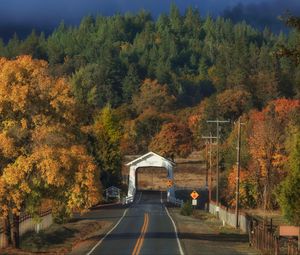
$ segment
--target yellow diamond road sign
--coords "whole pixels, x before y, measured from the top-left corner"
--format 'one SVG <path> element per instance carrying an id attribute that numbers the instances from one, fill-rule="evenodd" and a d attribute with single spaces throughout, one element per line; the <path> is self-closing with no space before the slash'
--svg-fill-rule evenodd
<path id="1" fill-rule="evenodd" d="M 168 180 L 167 182 L 167 186 L 170 187 L 174 186 L 173 185 L 173 181 L 172 180 Z"/>
<path id="2" fill-rule="evenodd" d="M 199 196 L 199 194 L 195 191 L 193 191 L 190 195 L 193 199 L 197 199 Z"/>

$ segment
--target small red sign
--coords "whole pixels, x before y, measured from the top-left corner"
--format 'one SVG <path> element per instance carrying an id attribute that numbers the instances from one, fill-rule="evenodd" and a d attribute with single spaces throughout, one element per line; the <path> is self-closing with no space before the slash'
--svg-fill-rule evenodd
<path id="1" fill-rule="evenodd" d="M 300 227 L 296 226 L 280 226 L 279 229 L 280 236 L 299 236 L 300 234 Z"/>

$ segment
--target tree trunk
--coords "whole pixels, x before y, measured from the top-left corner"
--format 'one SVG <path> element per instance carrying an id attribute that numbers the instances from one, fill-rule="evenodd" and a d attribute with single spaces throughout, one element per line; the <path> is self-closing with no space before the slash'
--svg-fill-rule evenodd
<path id="1" fill-rule="evenodd" d="M 9 216 L 8 214 L 3 220 L 3 230 L 5 237 L 6 240 L 8 245 L 10 246 L 11 244 L 11 226 Z"/>
<path id="2" fill-rule="evenodd" d="M 18 248 L 20 247 L 19 244 L 19 216 L 14 214 L 13 216 L 13 220 L 12 237 L 12 244 L 14 248 Z"/>

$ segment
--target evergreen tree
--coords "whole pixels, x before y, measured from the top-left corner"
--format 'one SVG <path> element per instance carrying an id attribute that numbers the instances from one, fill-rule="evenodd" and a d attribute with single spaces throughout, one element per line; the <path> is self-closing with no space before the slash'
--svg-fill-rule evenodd
<path id="1" fill-rule="evenodd" d="M 18 56 L 20 51 L 20 41 L 16 33 L 14 35 L 9 41 L 6 48 L 7 52 L 7 56 L 10 58 L 12 58 Z"/>
<path id="2" fill-rule="evenodd" d="M 126 76 L 123 81 L 122 86 L 123 94 L 123 98 L 126 102 L 130 102 L 131 101 L 133 96 L 139 89 L 139 88 L 141 81 L 138 75 L 138 73 L 136 67 L 132 65 L 130 65 Z"/>

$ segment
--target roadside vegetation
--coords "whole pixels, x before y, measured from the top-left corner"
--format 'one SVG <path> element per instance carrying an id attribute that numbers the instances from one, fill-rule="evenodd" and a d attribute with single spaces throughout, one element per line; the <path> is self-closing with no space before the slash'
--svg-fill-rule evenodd
<path id="1" fill-rule="evenodd" d="M 189 216 L 192 215 L 193 211 L 193 207 L 190 200 L 189 200 L 185 202 L 182 207 L 180 211 L 180 214 L 185 216 Z"/>

